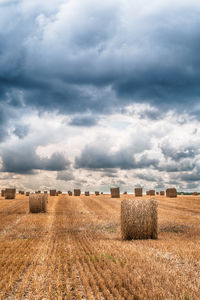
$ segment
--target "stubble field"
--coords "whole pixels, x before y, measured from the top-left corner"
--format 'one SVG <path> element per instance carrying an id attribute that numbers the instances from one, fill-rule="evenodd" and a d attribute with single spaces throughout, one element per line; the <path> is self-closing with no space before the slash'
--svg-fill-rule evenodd
<path id="1" fill-rule="evenodd" d="M 200 299 L 200 196 L 180 196 L 172 199 L 161 196 L 154 196 L 158 201 L 159 232 L 158 240 L 121 241 L 120 228 L 120 201 L 124 198 L 133 198 L 133 195 L 124 195 L 119 199 L 111 199 L 109 195 L 72 197 L 65 195 L 54 197 L 49 196 L 48 213 L 44 214 L 29 214 L 28 197 L 17 194 L 16 200 L 5 200 L 0 197 L 0 299 L 113 299 Z"/>

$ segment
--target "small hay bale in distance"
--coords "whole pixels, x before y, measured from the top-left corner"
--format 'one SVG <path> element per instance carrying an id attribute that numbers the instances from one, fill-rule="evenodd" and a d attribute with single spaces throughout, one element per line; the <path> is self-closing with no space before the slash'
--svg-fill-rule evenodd
<path id="1" fill-rule="evenodd" d="M 127 195 L 127 192 L 126 191 L 122 194 Z"/>
<path id="2" fill-rule="evenodd" d="M 174 198 L 177 197 L 177 190 L 174 188 L 169 188 L 167 189 L 166 190 L 166 197 Z"/>
<path id="3" fill-rule="evenodd" d="M 111 188 L 110 190 L 111 194 L 111 198 L 120 198 L 120 191 L 119 187 L 117 188 Z"/>
<path id="4" fill-rule="evenodd" d="M 44 194 L 48 194 L 48 192 L 46 191 L 44 191 Z"/>
<path id="5" fill-rule="evenodd" d="M 146 191 L 146 195 L 149 195 L 149 191 Z"/>
<path id="6" fill-rule="evenodd" d="M 16 189 L 8 188 L 6 188 L 5 191 L 5 199 L 15 199 L 16 191 Z"/>
<path id="7" fill-rule="evenodd" d="M 86 191 L 85 194 L 85 196 L 90 196 L 90 192 L 88 191 Z"/>
<path id="8" fill-rule="evenodd" d="M 149 195 L 151 196 L 155 196 L 155 190 L 149 190 Z"/>
<path id="9" fill-rule="evenodd" d="M 25 196 L 26 194 L 26 196 L 30 196 L 30 192 L 26 192 Z"/>
<path id="10" fill-rule="evenodd" d="M 71 196 L 72 196 L 73 193 L 70 191 L 68 191 L 68 195 Z"/>
<path id="11" fill-rule="evenodd" d="M 50 196 L 56 196 L 56 189 L 52 189 L 51 191 L 50 189 Z"/>
<path id="12" fill-rule="evenodd" d="M 74 196 L 80 196 L 81 194 L 81 190 L 79 189 L 74 189 Z"/>
<path id="13" fill-rule="evenodd" d="M 5 195 L 5 190 L 1 190 L 1 196 L 4 197 Z"/>
<path id="14" fill-rule="evenodd" d="M 164 196 L 165 194 L 165 192 L 164 191 L 160 191 L 160 196 Z"/>
<path id="15" fill-rule="evenodd" d="M 135 197 L 142 197 L 143 195 L 142 188 L 135 188 Z"/>
<path id="16" fill-rule="evenodd" d="M 57 192 L 59 196 L 61 194 L 63 193 L 60 191 Z"/>
<path id="17" fill-rule="evenodd" d="M 159 192 L 156 192 L 156 195 L 159 195 Z"/>
<path id="18" fill-rule="evenodd" d="M 47 212 L 47 208 L 48 196 L 47 194 L 30 194 L 29 199 L 29 212 L 32 213 L 43 213 Z"/>
<path id="19" fill-rule="evenodd" d="M 101 192 L 101 195 L 103 195 L 103 192 Z"/>
<path id="20" fill-rule="evenodd" d="M 140 239 L 157 239 L 158 232 L 157 209 L 157 201 L 154 199 L 139 199 L 136 198 L 132 199 L 123 199 L 121 203 L 121 235 L 123 240 Z"/>
<path id="21" fill-rule="evenodd" d="M 198 192 L 194 192 L 193 195 L 194 196 L 198 196 Z"/>
<path id="22" fill-rule="evenodd" d="M 95 191 L 95 195 L 98 196 L 99 195 L 99 191 Z"/>

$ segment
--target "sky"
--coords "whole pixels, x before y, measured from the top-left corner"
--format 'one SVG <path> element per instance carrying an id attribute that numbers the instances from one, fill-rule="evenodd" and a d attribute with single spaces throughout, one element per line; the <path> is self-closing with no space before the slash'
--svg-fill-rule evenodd
<path id="1" fill-rule="evenodd" d="M 135 187 L 142 187 L 146 190 L 151 189 L 162 190 L 169 187 L 175 187 L 180 191 L 200 191 L 200 17 L 200 2 L 195 0 L 109 0 L 105 1 L 89 0 L 0 0 L 0 188 L 11 187 L 27 190 L 46 190 L 51 188 L 66 191 L 79 187 L 84 190 L 109 192 L 110 187 L 120 186 L 121 191 L 133 192 Z"/>

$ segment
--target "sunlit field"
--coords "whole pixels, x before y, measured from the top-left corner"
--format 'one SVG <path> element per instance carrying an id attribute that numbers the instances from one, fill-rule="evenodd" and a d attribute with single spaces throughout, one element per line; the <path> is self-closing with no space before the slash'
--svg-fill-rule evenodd
<path id="1" fill-rule="evenodd" d="M 179 196 L 175 198 L 167 198 L 163 196 L 155 196 L 159 203 L 158 208 L 159 231 L 158 240 L 144 240 L 122 241 L 120 229 L 120 201 L 124 198 L 132 198 L 134 195 L 122 195 L 120 199 L 113 199 L 108 195 L 71 197 L 63 194 L 55 197 L 49 197 L 48 206 L 48 213 L 34 214 L 29 214 L 28 196 L 17 195 L 16 200 L 5 200 L 0 197 L 0 299 L 117 299 L 200 299 L 200 196 Z"/>

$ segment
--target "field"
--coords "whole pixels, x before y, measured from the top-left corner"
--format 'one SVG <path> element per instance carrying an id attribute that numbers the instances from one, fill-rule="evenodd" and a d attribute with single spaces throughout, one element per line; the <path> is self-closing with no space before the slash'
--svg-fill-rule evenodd
<path id="1" fill-rule="evenodd" d="M 28 196 L 17 195 L 16 200 L 5 200 L 0 197 L 0 299 L 123 299 L 200 299 L 200 196 L 180 196 L 172 199 L 161 196 L 154 196 L 158 199 L 159 233 L 158 240 L 121 241 L 120 230 L 120 199 L 125 198 L 132 198 L 132 195 L 124 195 L 119 199 L 111 199 L 109 195 L 72 197 L 61 195 L 57 197 L 49 197 L 48 214 L 28 214 Z"/>

